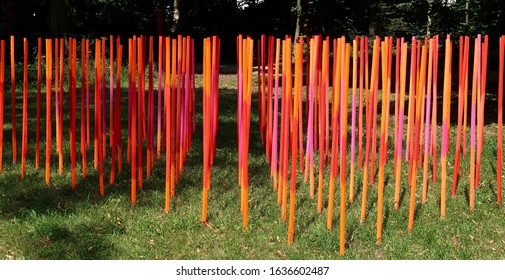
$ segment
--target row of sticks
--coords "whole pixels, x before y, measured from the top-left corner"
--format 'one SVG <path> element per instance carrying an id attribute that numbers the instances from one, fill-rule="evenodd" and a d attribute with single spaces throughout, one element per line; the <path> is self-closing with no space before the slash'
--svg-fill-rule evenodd
<path id="1" fill-rule="evenodd" d="M 137 189 L 142 189 L 144 169 L 147 176 L 151 176 L 156 159 L 160 159 L 162 151 L 166 152 L 166 211 L 170 211 L 170 198 L 175 195 L 175 187 L 183 168 L 196 126 L 194 54 L 194 42 L 193 38 L 180 36 L 174 38 L 166 37 L 158 37 L 158 65 L 157 105 L 155 104 L 154 53 L 155 46 L 154 37 L 136 36 L 128 39 L 128 97 L 127 160 L 131 168 L 131 203 L 135 205 Z M 80 148 L 82 163 L 82 176 L 87 177 L 87 150 L 93 142 L 93 167 L 99 172 L 100 194 L 104 196 L 104 180 L 103 161 L 107 159 L 107 150 L 110 150 L 110 185 L 115 184 L 116 171 L 122 171 L 123 150 L 121 117 L 123 96 L 121 90 L 123 48 L 120 37 L 110 36 L 108 41 L 103 37 L 94 41 L 95 50 L 94 59 L 94 94 L 90 97 L 90 40 L 82 38 L 80 46 L 81 53 L 80 62 Z M 45 93 L 46 133 L 45 182 L 50 184 L 51 174 L 53 98 L 54 103 L 55 133 L 59 167 L 59 175 L 63 173 L 64 110 L 63 103 L 68 102 L 70 154 L 72 189 L 76 188 L 77 137 L 76 133 L 77 117 L 77 75 L 77 42 L 76 38 L 62 39 L 44 39 L 39 38 L 37 42 L 36 140 L 35 155 L 35 169 L 40 166 L 41 112 L 42 92 L 42 55 L 45 48 L 45 67 L 46 89 Z M 21 177 L 25 177 L 28 139 L 28 42 L 23 38 L 23 104 L 21 170 Z M 12 136 L 12 162 L 17 163 L 16 114 L 16 91 L 14 41 L 14 36 L 10 37 Z M 2 172 L 3 146 L 5 61 L 5 41 L 0 39 L 0 128 L 0 173 Z M 65 72 L 65 61 L 68 75 L 68 88 L 66 93 L 64 88 Z M 106 91 L 106 71 L 108 67 L 109 95 L 107 99 Z M 94 129 L 91 135 L 90 117 L 93 117 Z M 107 132 L 107 101 L 109 106 L 108 135 Z"/>
<path id="2" fill-rule="evenodd" d="M 431 177 L 433 182 L 437 181 L 437 164 L 441 167 L 440 217 L 446 216 L 447 158 L 450 145 L 450 119 L 453 46 L 449 35 L 445 40 L 443 55 L 439 52 L 439 36 L 421 39 L 413 37 L 410 45 L 402 38 L 373 38 L 370 68 L 368 37 L 358 37 L 347 43 L 345 37 L 332 40 L 328 37 L 317 36 L 292 42 L 289 36 L 282 40 L 262 35 L 257 45 L 259 129 L 266 156 L 270 163 L 273 188 L 277 193 L 282 219 L 287 220 L 289 151 L 291 154 L 289 200 L 288 242 L 293 243 L 297 164 L 309 185 L 310 198 L 315 196 L 314 153 L 319 150 L 319 169 L 317 181 L 317 211 L 322 213 L 325 166 L 329 166 L 327 228 L 332 229 L 335 188 L 335 180 L 339 177 L 340 197 L 340 254 L 344 254 L 345 242 L 347 192 L 351 205 L 355 198 L 355 168 L 363 169 L 360 222 L 366 219 L 368 187 L 374 183 L 377 159 L 378 163 L 378 186 L 376 243 L 382 242 L 382 232 L 385 171 L 389 149 L 393 148 L 394 172 L 394 209 L 398 210 L 400 197 L 402 156 L 409 165 L 408 181 L 410 194 L 408 226 L 409 233 L 413 230 L 418 169 L 422 169 L 422 204 L 427 201 L 430 157 L 432 162 Z M 479 185 L 484 136 L 484 110 L 485 106 L 488 50 L 488 36 L 478 35 L 473 41 L 473 67 L 469 68 L 470 38 L 466 36 L 459 37 L 458 104 L 458 114 L 452 187 L 451 194 L 455 197 L 460 175 L 461 157 L 467 155 L 467 122 L 470 117 L 470 160 L 469 206 L 472 212 L 475 207 L 475 190 Z M 499 66 L 498 115 L 497 201 L 501 204 L 503 72 L 505 36 L 500 38 Z M 439 75 L 443 75 L 441 145 L 439 156 L 437 152 L 437 108 Z M 388 143 L 391 103 L 394 98 L 393 143 Z M 443 73 L 439 74 L 439 56 L 444 58 Z M 471 100 L 469 101 L 469 76 L 471 71 Z M 348 132 L 350 132 L 350 154 L 347 150 Z M 279 99 L 281 100 L 279 137 Z M 307 101 L 303 115 L 303 97 Z M 467 111 L 468 101 L 471 105 L 470 115 Z M 242 70 L 239 66 L 239 85 Z M 307 87 L 303 96 L 303 82 Z M 408 99 L 408 110 L 404 108 Z M 348 114 L 352 120 L 348 125 Z M 282 68 L 282 78 L 278 77 Z M 292 61 L 294 57 L 294 76 Z"/>
<path id="3" fill-rule="evenodd" d="M 287 220 L 288 186 L 289 181 L 289 204 L 288 243 L 294 242 L 297 161 L 309 188 L 310 197 L 315 197 L 314 152 L 319 150 L 319 166 L 317 194 L 317 210 L 322 213 L 325 164 L 330 167 L 328 194 L 328 230 L 332 227 L 335 187 L 335 180 L 339 175 L 340 197 L 340 253 L 344 254 L 347 192 L 349 187 L 349 202 L 354 202 L 356 154 L 359 168 L 363 169 L 361 221 L 365 221 L 368 185 L 374 184 L 378 144 L 379 152 L 378 166 L 377 243 L 382 240 L 382 215 L 385 165 L 388 159 L 389 112 L 390 100 L 394 97 L 394 171 L 395 177 L 394 208 L 398 210 L 402 156 L 409 162 L 410 207 L 408 229 L 413 229 L 417 171 L 422 167 L 422 203 L 426 202 L 428 186 L 428 165 L 430 157 L 432 162 L 432 181 L 436 182 L 437 166 L 437 121 L 439 38 L 412 39 L 410 48 L 403 38 L 374 38 L 369 67 L 368 37 L 356 38 L 349 43 L 344 37 L 332 40 L 318 36 L 293 42 L 289 36 L 282 40 L 262 35 L 257 45 L 259 127 L 266 156 L 270 163 L 274 189 L 277 193 L 282 219 Z M 128 39 L 128 127 L 127 160 L 131 168 L 131 202 L 135 205 L 137 188 L 142 188 L 145 165 L 147 177 L 151 175 L 155 160 L 159 159 L 162 151 L 166 152 L 166 184 L 165 211 L 170 211 L 170 204 L 196 128 L 194 42 L 190 37 L 158 37 L 158 94 L 155 106 L 154 51 L 154 38 L 141 36 Z M 94 104 L 90 104 L 89 39 L 81 40 L 81 59 L 80 146 L 82 162 L 82 175 L 86 177 L 86 152 L 91 143 L 90 108 L 94 108 L 93 167 L 99 170 L 100 194 L 104 194 L 103 162 L 107 152 L 107 100 L 109 105 L 110 184 L 114 184 L 116 168 L 122 171 L 121 82 L 123 47 L 119 38 L 110 36 L 107 60 L 107 42 L 105 38 L 95 39 Z M 240 35 L 237 39 L 237 97 L 238 181 L 241 191 L 241 206 L 244 228 L 248 228 L 248 162 L 254 54 L 254 40 Z M 212 165 L 215 157 L 218 126 L 218 96 L 220 40 L 215 36 L 203 40 L 203 183 L 202 222 L 207 222 L 207 208 Z M 46 184 L 50 182 L 52 96 L 54 75 L 54 112 L 56 127 L 56 147 L 60 175 L 63 171 L 63 144 L 65 45 L 64 39 L 45 39 L 46 89 Z M 478 185 L 483 144 L 484 107 L 486 87 L 488 38 L 477 36 L 474 41 L 470 123 L 470 210 L 474 209 L 475 189 Z M 461 37 L 459 50 L 458 103 L 458 127 L 456 136 L 452 196 L 456 194 L 462 152 L 466 156 L 470 37 Z M 445 41 L 443 81 L 442 123 L 440 159 L 441 173 L 441 217 L 445 216 L 449 138 L 452 68 L 452 44 L 449 35 Z M 70 38 L 68 42 L 68 87 L 70 160 L 72 169 L 72 188 L 76 187 L 77 40 Z M 505 37 L 500 41 L 498 116 L 497 200 L 501 203 L 503 68 Z M 23 120 L 21 177 L 25 176 L 28 136 L 28 42 L 24 39 Z M 43 40 L 38 39 L 37 74 L 36 169 L 39 165 Z M 12 142 L 13 163 L 17 160 L 15 112 L 16 108 L 14 40 L 11 36 Z M 5 43 L 2 39 L 0 46 L 0 127 L 4 124 L 4 93 Z M 109 99 L 105 98 L 107 61 L 109 68 Z M 0 172 L 2 164 L 3 129 L 0 129 Z M 350 151 L 348 155 L 347 135 L 351 131 Z M 394 65 L 394 95 L 391 91 Z M 379 92 L 382 108 L 378 114 Z M 289 152 L 291 152 L 291 170 L 289 174 Z M 410 53 L 410 71 L 406 68 Z M 352 121 L 348 125 L 349 109 Z M 303 97 L 303 83 L 307 86 Z M 147 152 L 143 160 L 144 144 Z M 409 105 L 405 111 L 406 97 Z M 350 170 L 347 174 L 348 156 Z M 377 125 L 380 116 L 380 131 Z"/>

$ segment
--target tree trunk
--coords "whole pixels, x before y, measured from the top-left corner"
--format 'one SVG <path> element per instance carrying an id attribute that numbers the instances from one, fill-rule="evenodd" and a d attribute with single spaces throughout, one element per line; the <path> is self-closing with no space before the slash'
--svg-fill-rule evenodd
<path id="1" fill-rule="evenodd" d="M 174 0 L 173 7 L 173 20 L 172 33 L 175 33 L 180 29 L 178 28 L 180 16 L 179 5 L 180 0 Z"/>
<path id="2" fill-rule="evenodd" d="M 468 26 L 469 24 L 469 4 L 470 0 L 466 0 L 465 3 L 465 25 Z"/>
<path id="3" fill-rule="evenodd" d="M 295 40 L 294 39 L 295 43 L 298 38 L 299 38 L 301 25 L 301 19 L 302 9 L 301 0 L 297 0 L 296 13 L 296 21 L 295 38 L 294 36 Z"/>
<path id="4" fill-rule="evenodd" d="M 427 16 L 427 28 L 426 26 L 427 33 L 427 37 L 430 37 L 431 30 L 431 26 L 432 22 L 431 17 L 432 4 L 432 0 L 427 0 L 428 5 Z"/>

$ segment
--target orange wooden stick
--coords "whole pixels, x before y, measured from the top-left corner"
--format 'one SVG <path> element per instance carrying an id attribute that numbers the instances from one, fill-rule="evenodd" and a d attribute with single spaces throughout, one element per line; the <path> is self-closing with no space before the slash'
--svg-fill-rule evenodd
<path id="1" fill-rule="evenodd" d="M 447 154 L 449 147 L 450 110 L 451 96 L 451 59 L 452 45 L 448 34 L 446 41 L 445 54 L 444 77 L 443 107 L 442 134 L 441 164 L 442 173 L 441 178 L 441 197 L 440 208 L 441 212 L 440 214 L 443 219 L 446 214 L 446 196 L 447 174 Z"/>
<path id="2" fill-rule="evenodd" d="M 341 138 L 340 153 L 340 221 L 340 255 L 343 256 L 345 251 L 346 227 L 346 177 L 347 175 L 346 170 L 347 160 L 346 156 L 347 150 L 347 139 L 348 99 L 349 77 L 350 51 L 350 43 L 345 43 L 345 39 L 342 39 L 342 45 L 343 49 L 341 54 L 345 55 L 343 59 L 343 89 L 341 92 L 341 113 L 340 120 L 341 124 L 340 129 Z"/>
<path id="3" fill-rule="evenodd" d="M 386 111 L 387 107 L 388 99 L 388 93 L 387 66 L 388 64 L 387 51 L 389 43 L 389 38 L 385 38 L 385 41 L 381 42 L 382 78 L 382 106 L 381 115 L 380 138 L 380 144 L 379 167 L 378 178 L 377 219 L 376 242 L 378 244 L 380 244 L 382 237 L 383 202 L 384 186 L 385 152 L 386 154 L 385 139 L 387 137 L 385 128 L 387 120 L 386 116 L 390 113 Z"/>
<path id="4" fill-rule="evenodd" d="M 80 144 L 82 164 L 82 173 L 83 177 L 87 177 L 86 147 L 86 128 L 85 124 L 86 116 L 85 112 L 86 108 L 86 103 L 85 86 L 86 88 L 85 81 L 85 66 L 86 62 L 85 61 L 86 43 L 86 39 L 82 38 L 81 41 L 81 63 L 80 61 L 81 67 L 81 94 L 80 127 L 80 132 L 81 136 L 80 140 Z"/>
<path id="5" fill-rule="evenodd" d="M 407 62 L 407 43 L 402 43 L 401 57 L 400 80 L 400 88 L 399 86 L 400 94 L 399 108 L 398 127 L 398 134 L 396 147 L 395 172 L 395 181 L 394 204 L 394 209 L 397 210 L 399 206 L 400 192 L 400 181 L 401 169 L 402 145 L 404 125 L 404 106 L 406 82 Z"/>
<path id="6" fill-rule="evenodd" d="M 301 99 L 302 85 L 302 66 L 303 68 L 302 46 L 302 42 L 295 42 L 295 84 L 293 108 L 291 127 L 291 175 L 290 198 L 290 209 L 288 231 L 288 243 L 290 244 L 294 242 L 295 220 L 296 189 L 296 172 L 297 152 L 298 144 L 297 146 L 299 123 L 302 114 L 299 111 Z M 300 156 L 300 162 L 304 159 Z"/>
<path id="7" fill-rule="evenodd" d="M 52 39 L 46 39 L 46 150 L 45 173 L 45 182 L 48 186 L 50 179 L 50 168 L 51 146 L 51 104 L 52 84 L 51 86 L 52 80 Z"/>
<path id="8" fill-rule="evenodd" d="M 136 202 L 137 174 L 137 139 L 136 116 L 137 111 L 136 104 L 136 58 L 137 50 L 136 48 L 137 44 L 137 40 L 135 36 L 131 42 L 131 46 L 130 61 L 132 66 L 131 69 L 131 127 L 131 165 L 131 203 L 133 206 Z"/>

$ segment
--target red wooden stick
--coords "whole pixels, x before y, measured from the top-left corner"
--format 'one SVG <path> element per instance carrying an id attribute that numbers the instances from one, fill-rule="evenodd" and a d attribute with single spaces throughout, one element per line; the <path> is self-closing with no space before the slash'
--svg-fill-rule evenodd
<path id="1" fill-rule="evenodd" d="M 103 143 L 102 116 L 102 107 L 106 104 L 101 102 L 102 98 L 102 79 L 100 79 L 100 70 L 105 66 L 101 65 L 104 59 L 101 59 L 101 42 L 98 38 L 95 42 L 95 102 L 95 124 L 96 138 L 97 154 L 99 174 L 100 193 L 103 197 L 104 193 L 103 164 L 103 147 L 106 146 L 101 143 Z"/>
<path id="2" fill-rule="evenodd" d="M 75 189 L 76 185 L 76 73 L 76 39 L 70 39 L 70 43 L 71 59 L 69 62 L 70 68 L 69 72 L 71 72 L 69 85 L 70 89 L 70 149 L 70 153 L 72 173 L 72 189 Z"/>
<path id="3" fill-rule="evenodd" d="M 3 157 L 3 135 L 4 113 L 4 89 L 5 77 L 4 73 L 5 69 L 5 42 L 4 40 L 0 40 L 0 173 L 2 173 Z"/>
<path id="4" fill-rule="evenodd" d="M 51 86 L 52 80 L 52 39 L 46 39 L 46 150 L 45 173 L 45 182 L 47 186 L 50 180 L 50 168 L 51 146 L 51 106 L 52 84 Z"/>
<path id="5" fill-rule="evenodd" d="M 115 144 L 117 148 L 118 168 L 118 172 L 122 171 L 122 140 L 121 117 L 121 81 L 122 63 L 123 47 L 120 43 L 120 39 L 119 35 L 116 42 L 117 48 L 117 64 L 116 87 L 115 110 L 115 115 L 114 120 L 115 124 L 114 133 Z"/>
<path id="6" fill-rule="evenodd" d="M 143 189 L 143 145 L 144 133 L 143 129 L 144 115 L 143 113 L 144 109 L 144 71 L 143 62 L 144 60 L 143 39 L 142 35 L 137 41 L 137 52 L 135 53 L 137 58 L 137 64 L 138 78 L 139 88 L 137 94 L 137 108 L 136 106 L 137 114 L 137 123 L 132 122 L 132 126 L 137 125 L 138 140 L 137 151 L 137 158 L 138 179 L 138 183 L 139 189 Z"/>
<path id="7" fill-rule="evenodd" d="M 21 173 L 21 178 L 24 178 L 26 170 L 26 161 L 28 138 L 28 80 L 28 68 L 27 70 L 28 62 L 28 43 L 25 37 L 23 40 L 24 59 L 23 66 L 23 108 L 22 131 L 22 151 L 21 158 L 22 156 Z"/>

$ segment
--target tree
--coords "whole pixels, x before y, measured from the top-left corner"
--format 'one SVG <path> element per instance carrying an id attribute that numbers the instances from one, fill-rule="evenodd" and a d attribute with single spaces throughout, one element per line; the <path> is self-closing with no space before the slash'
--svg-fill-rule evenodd
<path id="1" fill-rule="evenodd" d="M 297 0 L 296 9 L 295 11 L 296 15 L 296 22 L 295 37 L 295 43 L 298 38 L 300 34 L 301 17 L 302 11 L 302 7 L 301 0 Z"/>
<path id="2" fill-rule="evenodd" d="M 178 29 L 179 24 L 180 16 L 179 4 L 180 0 L 174 0 L 173 5 L 173 21 L 171 31 L 172 29 L 172 33 L 176 33 L 177 32 L 179 28 Z"/>

